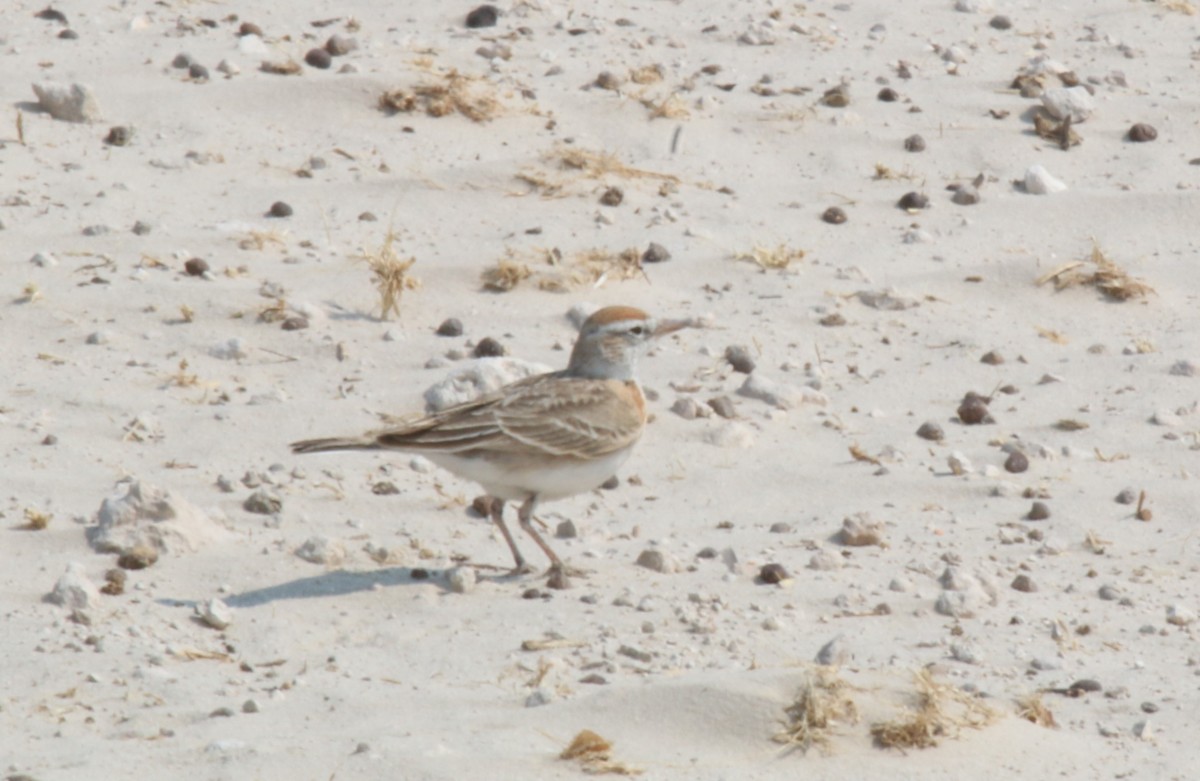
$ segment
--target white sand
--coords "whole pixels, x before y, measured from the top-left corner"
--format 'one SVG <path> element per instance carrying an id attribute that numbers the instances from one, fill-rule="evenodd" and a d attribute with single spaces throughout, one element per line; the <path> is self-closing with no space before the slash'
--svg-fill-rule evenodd
<path id="1" fill-rule="evenodd" d="M 63 3 L 73 41 L 24 1 L 0 8 L 0 465 L 4 543 L 0 549 L 0 769 L 19 778 L 572 778 L 582 769 L 556 756 L 585 727 L 613 742 L 612 760 L 658 778 L 1188 778 L 1199 720 L 1195 519 L 1199 380 L 1170 370 L 1179 361 L 1200 362 L 1196 225 L 1200 146 L 1193 57 L 1195 22 L 1180 2 L 988 3 L 905 3 L 521 3 L 490 29 L 465 30 L 466 5 L 435 3 Z M 559 367 L 574 336 L 565 313 L 578 303 L 638 305 L 664 316 L 711 317 L 712 326 L 672 336 L 641 367 L 655 419 L 617 488 L 545 506 L 544 521 L 574 520 L 581 537 L 553 544 L 588 575 L 561 593 L 484 568 L 470 593 L 452 593 L 445 574 L 460 561 L 505 567 L 509 555 L 495 530 L 466 511 L 476 487 L 385 455 L 291 456 L 288 441 L 355 432 L 422 406 L 422 392 L 458 364 L 433 360 L 492 335 L 518 357 Z M 85 534 L 104 498 L 127 476 L 177 494 L 230 534 L 207 527 L 80 613 L 41 601 L 72 561 L 98 586 L 117 557 L 92 551 Z M 824 749 L 787 753 L 771 740 L 818 650 L 839 634 L 859 721 L 836 724 Z M 542 275 L 544 251 L 641 250 L 654 240 L 673 255 L 636 276 L 547 293 L 529 279 L 507 294 L 481 291 L 480 273 L 511 252 Z M 870 725 L 902 715 L 921 667 L 942 683 L 980 693 L 995 722 L 907 752 L 872 745 Z M 1033 100 L 1008 86 L 1038 56 L 1051 59 L 1094 88 L 1094 110 L 1069 152 L 1032 133 Z M 379 111 L 380 94 L 429 82 L 453 68 L 501 105 L 491 122 Z M 1116 303 L 1086 285 L 1057 292 L 1036 278 L 1093 250 L 1091 244 L 1157 293 Z M 385 323 L 361 253 L 379 250 L 390 227 L 420 284 Z M 721 358 L 734 343 L 751 347 L 760 375 L 808 398 L 787 411 L 735 394 L 745 379 Z M 103 117 L 75 125 L 38 111 L 31 83 L 88 84 Z M 562 148 L 610 153 L 630 167 L 677 178 L 587 177 L 544 159 Z M 334 32 L 357 39 L 359 50 L 291 77 L 260 72 L 260 61 L 297 61 Z M 1094 678 L 1104 690 L 1075 698 L 1045 693 L 1057 730 L 1019 719 L 1017 699 Z M 739 420 L 685 419 L 670 411 L 679 397 L 733 396 Z M 1009 385 L 991 404 L 995 425 L 963 426 L 954 414 L 963 393 Z M 885 546 L 845 547 L 834 538 L 846 516 L 882 522 Z M 290 332 L 257 317 L 282 287 L 288 314 L 307 313 L 309 328 Z M 1040 163 L 1069 190 L 1036 197 L 1011 184 Z M 192 619 L 192 607 L 217 596 L 232 608 L 233 623 L 221 632 Z M 734 256 L 784 245 L 807 255 L 769 272 Z M 313 565 L 292 552 L 312 536 L 331 538 L 344 560 Z M 245 475 L 283 500 L 277 515 L 247 513 Z M 944 187 L 984 174 L 980 203 L 961 207 Z M 652 545 L 683 566 L 666 575 L 633 564 Z M 873 309 L 853 294 L 891 290 L 914 308 Z M 1113 499 L 1124 487 L 1147 492 L 1151 520 Z M 763 564 L 781 563 L 793 577 L 783 588 L 755 583 Z M 186 51 L 212 78 L 193 84 L 171 61 Z M 913 216 L 895 207 L 906 191 L 927 193 L 932 208 Z M 1031 468 L 1008 475 L 1002 444 L 1024 447 Z M 262 26 L 265 56 L 235 35 L 242 20 Z M 938 598 L 966 600 L 974 615 L 955 619 L 935 612 Z M 1153 144 L 1124 140 L 1134 121 L 1158 128 Z M 849 106 L 820 105 L 823 92 L 847 82 Z M 134 128 L 128 147 L 102 143 L 113 125 Z M 1035 493 L 1052 509 L 1048 521 L 1025 521 Z M 927 419 L 945 429 L 940 445 L 914 436 Z M 22 530 L 27 510 L 53 516 L 44 531 Z M 657 64 L 663 80 L 639 85 L 628 72 Z M 655 119 L 643 101 L 685 109 L 688 115 Z M 434 335 L 446 317 L 463 320 L 462 338 Z M 215 358 L 212 347 L 241 339 L 242 357 Z M 211 280 L 185 275 L 188 258 L 208 261 Z M 605 70 L 622 79 L 617 91 L 588 86 Z M 953 476 L 947 457 L 958 450 L 974 471 Z M 500 44 L 512 57 L 489 62 L 475 50 Z M 570 642 L 535 652 L 521 643 L 550 637 Z M 843 226 L 820 221 L 830 205 L 848 212 Z M 275 200 L 293 206 L 291 218 L 264 217 Z M 612 185 L 625 191 L 621 206 L 598 203 Z M 903 151 L 911 133 L 925 137 L 926 152 Z M 1031 594 L 1009 587 L 1019 573 L 1038 586 Z M 1012 17 L 1007 32 L 988 26 L 994 12 Z M 886 79 L 901 101 L 875 100 Z M 558 185 L 540 193 L 520 173 Z"/>

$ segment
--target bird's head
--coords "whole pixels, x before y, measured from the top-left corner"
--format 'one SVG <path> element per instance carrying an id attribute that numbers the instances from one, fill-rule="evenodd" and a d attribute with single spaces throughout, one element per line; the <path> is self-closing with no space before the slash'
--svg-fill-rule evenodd
<path id="1" fill-rule="evenodd" d="M 637 358 L 650 341 L 685 327 L 687 320 L 657 320 L 640 309 L 624 306 L 609 306 L 596 311 L 582 324 L 567 371 L 576 376 L 613 379 L 634 379 Z"/>

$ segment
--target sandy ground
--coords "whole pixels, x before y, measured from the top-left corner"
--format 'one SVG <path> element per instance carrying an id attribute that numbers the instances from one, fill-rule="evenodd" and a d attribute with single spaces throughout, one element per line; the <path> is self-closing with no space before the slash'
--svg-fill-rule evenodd
<path id="1" fill-rule="evenodd" d="M 495 27 L 466 28 L 467 4 L 341 2 L 55 4 L 63 20 L 21 0 L 0 7 L 0 519 L 0 658 L 0 767 L 13 779 L 96 779 L 138 774 L 185 779 L 573 778 L 590 769 L 666 778 L 1184 778 L 1193 776 L 1200 716 L 1196 523 L 1200 314 L 1196 265 L 1200 132 L 1190 3 L 1111 0 L 1069 2 L 532 2 L 504 8 Z M 663 341 L 640 367 L 654 420 L 616 487 L 543 507 L 549 530 L 570 519 L 578 536 L 553 543 L 585 575 L 567 592 L 503 573 L 509 554 L 491 525 L 468 510 L 478 488 L 403 455 L 292 456 L 289 441 L 376 427 L 379 414 L 421 411 L 423 395 L 492 336 L 515 358 L 561 367 L 574 336 L 569 311 L 614 302 L 706 323 Z M 123 593 L 96 593 L 119 556 L 93 547 L 104 501 L 136 487 L 149 501 L 111 533 L 158 542 L 158 562 L 126 572 Z M 1088 89 L 1073 147 L 1034 133 L 1040 91 Z M 419 282 L 385 321 L 367 260 L 390 250 Z M 87 85 L 98 111 L 83 123 L 52 118 L 31 84 Z M 304 62 L 335 33 L 358 44 L 323 70 Z M 582 760 L 558 756 L 584 728 L 612 744 Z M 987 397 L 991 422 L 966 426 L 957 411 L 967 391 Z M 500 263 L 527 276 L 506 292 L 484 290 L 481 274 Z M 1026 192 L 1026 171 L 1040 164 L 1067 187 L 1049 195 Z M 725 357 L 729 345 L 748 348 L 757 396 Z M 44 601 L 73 562 L 65 605 Z M 651 241 L 672 257 L 636 268 Z M 928 196 L 925 210 L 897 208 L 908 191 Z M 420 89 L 451 85 L 433 106 L 427 114 Z M 1135 122 L 1157 129 L 1151 143 L 1127 138 Z M 647 549 L 663 554 L 659 571 L 635 564 Z M 846 518 L 866 528 L 863 540 L 839 536 Z M 768 563 L 787 571 L 780 585 L 760 581 Z M 880 745 L 907 723 L 910 747 Z M 297 64 L 291 76 L 260 70 L 261 62 Z M 447 317 L 462 321 L 462 336 L 435 333 Z M 941 427 L 940 441 L 916 436 L 925 421 Z M 1027 457 L 1025 472 L 1004 468 L 1012 452 Z M 208 624 L 194 613 L 216 599 Z"/>

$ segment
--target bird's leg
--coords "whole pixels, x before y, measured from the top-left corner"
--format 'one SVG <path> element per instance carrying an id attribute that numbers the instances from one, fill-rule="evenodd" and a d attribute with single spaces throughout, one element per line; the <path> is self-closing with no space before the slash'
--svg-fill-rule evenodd
<path id="1" fill-rule="evenodd" d="M 568 575 L 583 575 L 582 571 L 573 569 L 564 564 L 553 550 L 540 535 L 533 525 L 533 513 L 537 504 L 537 496 L 533 495 L 520 507 L 518 515 L 521 527 L 540 547 L 551 562 L 551 566 L 548 572 L 549 577 L 548 584 L 551 588 L 562 589 L 571 587 Z"/>
<path id="2" fill-rule="evenodd" d="M 490 517 L 493 522 L 500 530 L 513 556 L 515 564 L 513 574 L 527 574 L 532 571 L 519 550 L 511 533 L 503 519 L 503 512 L 505 503 L 502 499 L 491 497 Z"/>

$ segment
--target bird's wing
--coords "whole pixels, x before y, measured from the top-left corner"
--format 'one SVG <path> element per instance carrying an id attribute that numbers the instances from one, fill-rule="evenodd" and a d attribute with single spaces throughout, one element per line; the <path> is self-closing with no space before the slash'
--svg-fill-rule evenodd
<path id="1" fill-rule="evenodd" d="M 573 378 L 551 383 L 532 384 L 506 398 L 493 409 L 494 420 L 507 437 L 490 446 L 524 450 L 533 447 L 549 455 L 562 455 L 584 458 L 600 456 L 627 448 L 640 438 L 645 422 L 644 401 L 640 390 L 634 382 Z"/>

